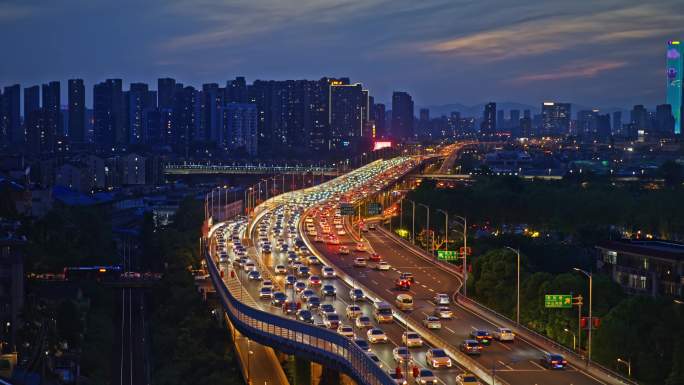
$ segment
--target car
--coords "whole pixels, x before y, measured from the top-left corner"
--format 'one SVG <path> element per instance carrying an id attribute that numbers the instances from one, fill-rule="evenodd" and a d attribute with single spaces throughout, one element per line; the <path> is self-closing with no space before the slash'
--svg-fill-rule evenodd
<path id="1" fill-rule="evenodd" d="M 371 360 L 372 361 L 379 367 L 381 368 L 383 367 L 383 363 L 382 362 L 376 354 L 372 352 L 368 352 L 366 353 Z"/>
<path id="2" fill-rule="evenodd" d="M 289 245 L 285 243 L 284 243 L 280 245 L 280 248 L 281 252 L 287 252 L 289 249 Z"/>
<path id="3" fill-rule="evenodd" d="M 351 289 L 349 293 L 349 297 L 353 300 L 351 301 L 363 300 L 365 296 L 362 290 L 360 289 Z"/>
<path id="4" fill-rule="evenodd" d="M 357 328 L 368 328 L 372 327 L 372 325 L 370 317 L 363 315 L 362 315 L 358 317 L 354 321 Z"/>
<path id="5" fill-rule="evenodd" d="M 459 385 L 479 385 L 481 384 L 477 378 L 477 377 L 470 373 L 465 372 L 460 374 L 456 377 L 456 384 Z"/>
<path id="6" fill-rule="evenodd" d="M 260 273 L 256 270 L 252 270 L 251 272 L 250 270 L 247 276 L 249 280 L 261 280 L 262 278 Z"/>
<path id="7" fill-rule="evenodd" d="M 415 281 L 414 275 L 412 273 L 408 272 L 403 272 L 401 273 L 400 274 L 400 279 L 404 279 L 409 281 L 412 283 L 416 282 Z"/>
<path id="8" fill-rule="evenodd" d="M 323 243 L 324 241 L 325 240 L 321 237 L 317 236 L 314 238 L 314 242 L 317 243 Z"/>
<path id="9" fill-rule="evenodd" d="M 335 309 L 333 305 L 328 303 L 323 303 L 325 304 L 320 305 L 319 309 L 318 309 L 321 316 L 322 316 L 328 313 L 332 313 L 337 314 Z"/>
<path id="10" fill-rule="evenodd" d="M 379 254 L 375 253 L 371 253 L 369 259 L 373 262 L 380 262 L 382 258 L 381 258 Z"/>
<path id="11" fill-rule="evenodd" d="M 336 277 L 336 273 L 334 269 L 331 267 L 326 266 L 322 268 L 322 274 L 323 278 L 334 278 Z"/>
<path id="12" fill-rule="evenodd" d="M 434 302 L 438 305 L 449 305 L 450 301 L 449 295 L 444 293 L 437 293 L 434 298 Z"/>
<path id="13" fill-rule="evenodd" d="M 482 347 L 478 341 L 476 340 L 470 339 L 466 339 L 459 345 L 459 349 L 464 353 L 470 355 L 477 355 L 481 354 Z"/>
<path id="14" fill-rule="evenodd" d="M 481 329 L 475 329 L 471 331 L 471 337 L 476 340 L 483 345 L 489 345 L 492 339 L 492 338 L 489 332 L 485 330 Z"/>
<path id="15" fill-rule="evenodd" d="M 343 236 L 347 234 L 345 230 L 344 229 L 340 229 L 337 231 L 337 235 Z"/>
<path id="16" fill-rule="evenodd" d="M 378 270 L 382 271 L 386 271 L 390 270 L 391 267 L 389 263 L 385 261 L 381 261 L 377 263 L 376 268 Z"/>
<path id="17" fill-rule="evenodd" d="M 539 363 L 543 366 L 550 369 L 565 369 L 567 365 L 567 362 L 563 356 L 559 354 L 545 352 L 539 360 Z"/>
<path id="18" fill-rule="evenodd" d="M 305 302 L 311 297 L 315 295 L 315 291 L 311 289 L 305 289 L 300 293 L 300 297 L 303 302 Z"/>
<path id="19" fill-rule="evenodd" d="M 336 290 L 334 286 L 329 284 L 325 284 L 327 285 L 323 285 L 321 289 L 321 293 L 323 297 L 331 296 L 332 297 L 336 297 Z"/>
<path id="20" fill-rule="evenodd" d="M 298 281 L 294 284 L 294 288 L 297 293 L 299 293 L 306 289 L 306 285 L 304 282 Z"/>
<path id="21" fill-rule="evenodd" d="M 326 241 L 326 243 L 334 245 L 339 245 L 340 243 L 339 239 L 338 238 L 333 236 L 329 236 Z"/>
<path id="22" fill-rule="evenodd" d="M 262 287 L 266 287 L 273 288 L 274 286 L 273 281 L 268 279 L 267 280 L 263 280 L 261 285 Z"/>
<path id="23" fill-rule="evenodd" d="M 282 306 L 283 310 L 284 313 L 288 314 L 292 314 L 296 313 L 297 310 L 299 310 L 300 306 L 297 302 L 293 301 L 292 301 L 288 299 L 284 301 Z"/>
<path id="24" fill-rule="evenodd" d="M 450 357 L 446 353 L 443 349 L 432 348 L 427 351 L 425 358 L 426 362 L 433 368 L 448 367 L 452 367 L 452 361 Z"/>
<path id="25" fill-rule="evenodd" d="M 309 297 L 306 304 L 307 308 L 310 310 L 316 309 L 320 307 L 321 301 L 319 297 L 315 295 L 310 297 Z"/>
<path id="26" fill-rule="evenodd" d="M 434 374 L 431 370 L 424 368 L 423 368 L 418 371 L 418 375 L 415 378 L 416 383 L 420 384 L 421 385 L 432 385 L 437 383 L 438 381 L 437 377 Z"/>
<path id="27" fill-rule="evenodd" d="M 315 275 L 311 275 L 309 278 L 309 286 L 320 286 L 321 284 L 321 279 L 319 276 Z"/>
<path id="28" fill-rule="evenodd" d="M 271 304 L 275 306 L 279 306 L 283 304 L 286 299 L 287 301 L 287 296 L 285 293 L 278 291 L 272 293 L 272 297 Z"/>
<path id="29" fill-rule="evenodd" d="M 374 230 L 376 229 L 376 225 L 374 223 L 370 223 L 368 227 L 370 230 Z"/>
<path id="30" fill-rule="evenodd" d="M 366 267 L 367 265 L 367 261 L 365 258 L 361 257 L 358 257 L 354 259 L 353 267 Z"/>
<path id="31" fill-rule="evenodd" d="M 313 323 L 314 322 L 312 313 L 309 310 L 305 309 L 299 309 L 301 310 L 297 310 L 296 315 L 297 320 L 309 323 Z"/>
<path id="32" fill-rule="evenodd" d="M 394 359 L 397 363 L 402 364 L 406 363 L 411 364 L 412 360 L 412 358 L 408 348 L 401 346 L 393 349 L 392 353 Z"/>
<path id="33" fill-rule="evenodd" d="M 366 247 L 364 243 L 358 242 L 360 243 L 356 243 L 356 248 L 355 246 L 356 251 L 357 251 L 361 252 L 366 251 Z"/>
<path id="34" fill-rule="evenodd" d="M 287 275 L 285 279 L 285 285 L 288 286 L 294 285 L 297 281 L 296 277 L 293 275 Z"/>
<path id="35" fill-rule="evenodd" d="M 343 255 L 348 255 L 350 252 L 349 248 L 346 246 L 340 246 L 338 252 Z"/>
<path id="36" fill-rule="evenodd" d="M 353 328 L 353 327 L 342 324 L 340 324 L 337 329 L 338 334 L 339 334 L 348 338 L 354 339 L 355 338 L 355 334 Z"/>
<path id="37" fill-rule="evenodd" d="M 508 341 L 514 341 L 515 337 L 515 333 L 514 333 L 508 328 L 503 327 L 499 327 L 491 334 L 493 334 L 493 338 L 501 342 Z"/>
<path id="38" fill-rule="evenodd" d="M 412 283 L 410 280 L 401 278 L 397 278 L 396 280 L 395 278 L 395 288 L 396 290 L 405 291 L 409 291 L 411 287 Z"/>
<path id="39" fill-rule="evenodd" d="M 405 331 L 402 335 L 402 342 L 405 346 L 410 347 L 422 347 L 423 345 L 423 341 L 419 334 L 415 332 L 411 331 Z"/>
<path id="40" fill-rule="evenodd" d="M 389 371 L 388 374 L 390 378 L 391 378 L 395 385 L 407 385 L 408 383 L 406 379 L 403 375 L 402 373 L 398 373 L 394 371 Z"/>
<path id="41" fill-rule="evenodd" d="M 271 299 L 273 294 L 272 288 L 270 287 L 262 287 L 259 292 L 259 298 L 262 299 Z"/>
<path id="42" fill-rule="evenodd" d="M 246 272 L 248 272 L 256 270 L 256 266 L 253 262 L 249 261 L 246 261 L 243 266 L 243 270 Z"/>
<path id="43" fill-rule="evenodd" d="M 363 350 L 367 352 L 370 352 L 370 346 L 366 340 L 358 338 L 356 338 L 352 341 Z"/>
<path id="44" fill-rule="evenodd" d="M 375 327 L 370 329 L 367 332 L 367 338 L 369 342 L 374 344 L 377 343 L 385 343 L 389 340 L 387 336 L 382 329 Z"/>
<path id="45" fill-rule="evenodd" d="M 337 314 L 333 313 L 325 313 L 323 317 L 323 322 L 325 327 L 329 329 L 336 329 L 339 327 L 340 321 L 339 317 Z"/>
<path id="46" fill-rule="evenodd" d="M 422 321 L 423 325 L 429 329 L 441 329 L 441 322 L 439 318 L 433 316 L 429 316 Z"/>
<path id="47" fill-rule="evenodd" d="M 310 272 L 310 268 L 306 266 L 299 266 L 297 269 L 297 275 L 300 277 L 308 277 L 308 276 Z"/>
<path id="48" fill-rule="evenodd" d="M 353 319 L 361 315 L 362 315 L 362 311 L 359 305 L 351 304 L 346 307 L 346 314 L 347 318 L 352 319 Z"/>
<path id="49" fill-rule="evenodd" d="M 284 266 L 286 265 L 279 264 L 275 266 L 274 270 L 276 275 L 282 275 L 287 273 L 287 268 Z"/>
<path id="50" fill-rule="evenodd" d="M 437 306 L 434 311 L 435 315 L 440 318 L 443 319 L 449 319 L 453 318 L 453 311 L 447 306 Z"/>
<path id="51" fill-rule="evenodd" d="M 307 263 L 310 265 L 320 265 L 321 263 L 318 257 L 314 256 L 309 256 L 307 259 Z"/>

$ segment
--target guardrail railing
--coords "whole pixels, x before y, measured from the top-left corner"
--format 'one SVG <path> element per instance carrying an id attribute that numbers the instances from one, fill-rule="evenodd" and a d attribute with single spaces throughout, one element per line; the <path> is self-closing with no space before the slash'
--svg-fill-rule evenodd
<path id="1" fill-rule="evenodd" d="M 232 324 L 244 335 L 258 342 L 272 347 L 278 350 L 300 354 L 316 362 L 341 370 L 361 384 L 374 385 L 393 385 L 394 381 L 389 374 L 376 365 L 364 351 L 350 340 L 333 331 L 262 311 L 244 304 L 234 297 L 225 285 L 215 264 L 207 250 L 205 250 L 205 257 L 212 282 L 221 301 L 225 311 Z"/>

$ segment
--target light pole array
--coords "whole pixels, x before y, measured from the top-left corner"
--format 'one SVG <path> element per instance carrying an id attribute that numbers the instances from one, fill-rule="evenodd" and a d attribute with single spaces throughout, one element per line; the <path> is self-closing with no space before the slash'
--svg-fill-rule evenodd
<path id="1" fill-rule="evenodd" d="M 442 213 L 445 215 L 445 250 L 449 251 L 448 250 L 448 222 L 449 216 L 447 211 L 440 209 L 435 210 Z"/>
<path id="2" fill-rule="evenodd" d="M 577 338 L 576 334 L 570 330 L 568 329 L 570 328 L 564 328 L 564 330 L 566 333 L 570 333 L 573 337 L 573 350 L 577 350 L 576 348 L 576 344 Z"/>
<path id="3" fill-rule="evenodd" d="M 427 204 L 418 203 L 418 205 L 423 207 L 426 208 L 427 212 L 426 225 L 426 229 L 427 233 L 426 234 L 426 238 L 429 237 L 430 231 L 430 208 Z M 431 248 L 429 242 L 429 240 L 426 240 L 426 250 L 429 254 L 431 252 L 430 250 Z"/>

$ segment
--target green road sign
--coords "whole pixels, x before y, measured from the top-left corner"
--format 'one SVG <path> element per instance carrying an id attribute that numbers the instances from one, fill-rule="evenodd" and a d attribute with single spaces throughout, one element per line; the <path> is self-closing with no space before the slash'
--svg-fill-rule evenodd
<path id="1" fill-rule="evenodd" d="M 340 203 L 339 207 L 340 211 L 340 215 L 353 215 L 355 214 L 355 210 L 353 205 L 349 203 Z"/>
<path id="2" fill-rule="evenodd" d="M 381 205 L 379 203 L 375 202 L 369 202 L 367 206 L 367 215 L 378 215 L 381 213 L 382 209 Z"/>
<path id="3" fill-rule="evenodd" d="M 438 250 L 437 253 L 438 260 L 449 261 L 457 260 L 459 256 L 458 252 L 454 250 L 444 251 L 446 250 Z"/>
<path id="4" fill-rule="evenodd" d="M 546 294 L 545 297 L 545 308 L 572 308 L 572 295 L 568 294 Z"/>

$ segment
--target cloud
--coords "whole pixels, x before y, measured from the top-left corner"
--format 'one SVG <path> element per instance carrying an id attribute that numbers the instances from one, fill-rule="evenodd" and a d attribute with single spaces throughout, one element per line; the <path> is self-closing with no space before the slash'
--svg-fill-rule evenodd
<path id="1" fill-rule="evenodd" d="M 520 76 L 511 80 L 512 83 L 524 83 L 540 81 L 558 80 L 562 79 L 579 78 L 592 78 L 603 72 L 625 67 L 628 62 L 609 61 L 605 62 L 577 63 L 558 68 L 556 71 L 543 73 L 538 73 Z"/>
<path id="2" fill-rule="evenodd" d="M 569 49 L 581 45 L 615 43 L 661 36 L 667 36 L 682 30 L 680 17 L 661 8 L 648 5 L 637 5 L 613 10 L 601 11 L 591 14 L 570 14 L 563 16 L 551 16 L 507 25 L 496 29 L 478 32 L 467 35 L 444 40 L 430 41 L 422 45 L 421 50 L 429 53 L 477 58 L 479 60 L 494 61 L 527 56 L 544 54 Z"/>
<path id="3" fill-rule="evenodd" d="M 30 17 L 34 13 L 34 8 L 23 5 L 18 4 L 6 3 L 0 3 L 0 22 L 9 22 L 16 21 Z"/>

